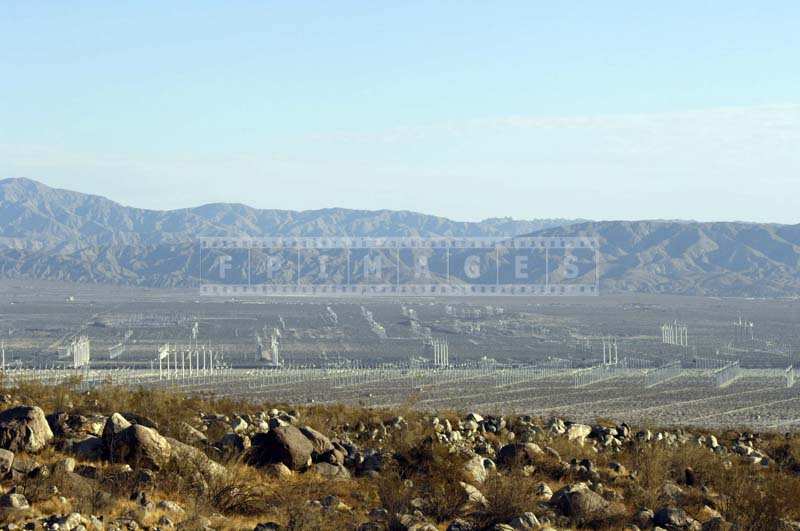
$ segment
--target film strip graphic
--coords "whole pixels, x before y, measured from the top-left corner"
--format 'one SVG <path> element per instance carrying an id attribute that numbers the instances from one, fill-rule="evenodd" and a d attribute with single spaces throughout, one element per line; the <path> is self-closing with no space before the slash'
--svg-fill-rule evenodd
<path id="1" fill-rule="evenodd" d="M 547 237 L 291 237 L 206 237 L 198 239 L 200 259 L 200 294 L 206 296 L 494 296 L 590 296 L 599 294 L 599 240 L 594 237 L 569 237 L 551 236 Z"/>

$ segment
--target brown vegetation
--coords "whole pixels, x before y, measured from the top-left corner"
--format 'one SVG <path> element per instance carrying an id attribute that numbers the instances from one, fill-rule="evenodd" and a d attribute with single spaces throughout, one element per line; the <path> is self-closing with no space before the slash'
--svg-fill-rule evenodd
<path id="1" fill-rule="evenodd" d="M 134 519 L 139 525 L 154 526 L 165 517 L 217 529 L 254 529 L 258 523 L 275 522 L 285 529 L 355 529 L 370 521 L 379 529 L 407 529 L 423 521 L 444 530 L 454 521 L 487 530 L 531 512 L 543 525 L 616 529 L 636 521 L 641 510 L 678 506 L 700 525 L 718 513 L 721 520 L 745 529 L 778 529 L 800 518 L 800 439 L 797 435 L 725 433 L 672 433 L 675 442 L 657 442 L 639 434 L 619 435 L 606 445 L 597 430 L 615 430 L 613 421 L 603 420 L 584 443 L 569 440 L 544 419 L 504 418 L 498 430 L 482 420 L 477 431 L 469 431 L 463 415 L 450 411 L 433 418 L 408 407 L 390 411 L 337 405 L 294 408 L 292 415 L 337 442 L 354 448 L 356 458 L 374 450 L 384 457 L 382 467 L 365 471 L 352 455 L 345 455 L 349 475 L 329 479 L 314 468 L 276 475 L 274 468 L 248 466 L 242 454 L 225 457 L 223 474 L 210 473 L 204 456 L 221 460 L 212 443 L 224 435 L 224 424 L 203 423 L 204 416 L 263 415 L 265 409 L 291 410 L 285 405 L 243 403 L 157 391 L 109 386 L 80 392 L 78 380 L 52 388 L 30 383 L 19 388 L 2 390 L 12 403 L 39 405 L 48 414 L 61 410 L 73 415 L 108 415 L 120 411 L 155 425 L 162 436 L 184 439 L 184 423 L 204 431 L 210 442 L 196 445 L 199 453 L 192 459 L 174 457 L 154 471 L 99 459 L 78 459 L 76 472 L 54 473 L 69 453 L 59 442 L 32 456 L 17 455 L 20 463 L 29 458 L 39 465 L 30 471 L 9 473 L 3 483 L 3 493 L 15 488 L 24 493 L 32 508 L 15 511 L 4 509 L 3 518 L 7 522 L 73 512 L 104 517 L 106 522 Z M 573 514 L 541 495 L 542 486 L 551 492 L 583 482 L 591 489 L 589 501 L 602 509 L 597 511 L 576 501 Z M 495 461 L 501 448 L 512 443 L 526 448 L 515 459 L 484 471 L 486 476 L 477 481 L 464 474 L 467 461 L 476 454 Z M 157 504 L 164 499 L 179 505 L 186 513 L 175 516 Z M 334 451 L 329 457 L 314 456 L 315 464 L 343 458 Z M 715 435 L 723 449 L 714 449 L 703 438 Z M 739 451 L 747 443 L 763 462 Z"/>

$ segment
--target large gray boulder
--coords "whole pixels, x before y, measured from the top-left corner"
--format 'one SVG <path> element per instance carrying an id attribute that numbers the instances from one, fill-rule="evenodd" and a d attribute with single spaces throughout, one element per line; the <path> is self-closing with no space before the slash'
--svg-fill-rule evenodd
<path id="1" fill-rule="evenodd" d="M 116 436 L 124 430 L 130 427 L 132 424 L 119 413 L 113 413 L 107 420 L 102 432 L 102 438 L 106 446 L 110 446 L 115 436 Z"/>
<path id="2" fill-rule="evenodd" d="M 100 460 L 106 455 L 106 446 L 101 438 L 92 436 L 88 436 L 82 439 L 70 441 L 67 450 L 80 459 L 87 461 L 95 461 Z"/>
<path id="3" fill-rule="evenodd" d="M 601 516 L 607 512 L 609 508 L 609 503 L 601 496 L 593 491 L 584 483 L 576 483 L 565 487 L 557 491 L 551 498 L 550 503 L 558 509 L 563 514 L 570 517 L 581 520 L 590 520 Z"/>
<path id="4" fill-rule="evenodd" d="M 202 445 L 208 442 L 207 436 L 204 433 L 185 422 L 182 422 L 179 429 L 182 442 L 189 444 L 194 445 Z"/>
<path id="5" fill-rule="evenodd" d="M 300 427 L 300 431 L 310 440 L 314 447 L 314 452 L 316 455 L 320 455 L 334 448 L 334 447 L 331 441 L 328 437 L 308 426 Z"/>
<path id="6" fill-rule="evenodd" d="M 248 462 L 253 465 L 258 467 L 274 463 L 282 463 L 292 470 L 301 470 L 309 466 L 311 462 L 311 457 L 314 447 L 313 443 L 296 427 L 290 425 L 275 428 L 266 433 L 260 433 L 254 436 Z"/>
<path id="7" fill-rule="evenodd" d="M 0 448 L 6 449 L 13 452 L 24 452 L 35 453 L 41 451 L 53 438 L 53 433 L 41 408 L 34 406 L 20 406 L 3 411 L 0 415 Z"/>
<path id="8" fill-rule="evenodd" d="M 250 448 L 252 443 L 248 436 L 234 433 L 227 433 L 216 442 L 214 446 L 220 450 L 225 456 L 235 456 L 244 452 Z"/>
<path id="9" fill-rule="evenodd" d="M 174 461 L 187 472 L 198 471 L 207 479 L 215 479 L 222 478 L 226 472 L 225 467 L 209 458 L 202 450 L 172 438 L 166 438 L 171 448 L 171 456 Z"/>
<path id="10" fill-rule="evenodd" d="M 544 454 L 543 450 L 535 443 L 512 443 L 504 446 L 500 449 L 497 455 L 497 463 L 504 466 L 511 466 L 517 464 L 528 464 L 532 462 L 539 456 Z"/>
<path id="11" fill-rule="evenodd" d="M 157 470 L 166 465 L 171 456 L 171 444 L 154 429 L 135 424 L 111 437 L 108 449 L 110 461 Z"/>

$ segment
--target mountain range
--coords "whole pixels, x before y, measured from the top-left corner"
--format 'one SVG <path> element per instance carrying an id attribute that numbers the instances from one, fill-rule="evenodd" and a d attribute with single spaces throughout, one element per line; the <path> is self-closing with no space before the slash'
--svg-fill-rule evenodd
<path id="1" fill-rule="evenodd" d="M 7 278 L 33 278 L 160 287 L 190 287 L 198 283 L 197 238 L 203 236 L 512 236 L 524 235 L 595 236 L 601 243 L 601 292 L 636 292 L 702 295 L 772 297 L 800 295 L 800 225 L 789 225 L 731 222 L 657 221 L 589 221 L 578 219 L 529 219 L 494 218 L 476 222 L 461 222 L 408 211 L 329 209 L 302 211 L 259 209 L 240 204 L 208 204 L 193 208 L 163 211 L 126 207 L 103 197 L 52 188 L 31 179 L 0 179 L 0 275 Z"/>

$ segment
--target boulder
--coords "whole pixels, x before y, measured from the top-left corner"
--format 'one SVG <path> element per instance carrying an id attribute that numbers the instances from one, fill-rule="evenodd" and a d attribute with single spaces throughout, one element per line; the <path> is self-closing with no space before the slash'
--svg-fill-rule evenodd
<path id="1" fill-rule="evenodd" d="M 313 443 L 296 427 L 290 425 L 278 427 L 266 433 L 258 433 L 253 439 L 248 462 L 252 465 L 258 467 L 273 463 L 282 463 L 292 470 L 300 470 L 308 467 L 311 462 L 311 456 L 314 449 Z"/>
<path id="2" fill-rule="evenodd" d="M 690 516 L 683 509 L 674 507 L 663 507 L 656 512 L 653 517 L 653 525 L 660 526 L 669 529 L 700 529 L 699 523 Z"/>
<path id="3" fill-rule="evenodd" d="M 15 454 L 11 469 L 12 477 L 17 480 L 36 475 L 36 471 L 42 466 L 32 458 L 28 456 L 20 454 Z"/>
<path id="4" fill-rule="evenodd" d="M 570 517 L 582 520 L 589 520 L 601 515 L 607 511 L 610 503 L 601 496 L 593 491 L 584 483 L 576 483 L 565 487 L 556 492 L 552 497 L 550 503 L 558 509 L 563 514 Z"/>
<path id="5" fill-rule="evenodd" d="M 17 509 L 21 510 L 24 509 L 28 509 L 29 505 L 28 501 L 23 494 L 19 493 L 10 493 L 0 497 L 0 508 Z"/>
<path id="6" fill-rule="evenodd" d="M 47 422 L 55 436 L 59 437 L 63 437 L 70 431 L 69 424 L 69 414 L 62 411 L 52 413 L 46 416 Z"/>
<path id="7" fill-rule="evenodd" d="M 245 433 L 249 429 L 249 425 L 243 418 L 239 417 L 235 417 L 230 424 L 232 429 L 234 433 Z"/>
<path id="8" fill-rule="evenodd" d="M 541 525 L 534 513 L 530 512 L 526 512 L 521 515 L 511 520 L 508 524 L 516 531 L 525 531 L 539 529 Z"/>
<path id="9" fill-rule="evenodd" d="M 251 447 L 251 441 L 248 436 L 235 433 L 227 433 L 216 442 L 214 446 L 228 456 L 241 454 Z"/>
<path id="10" fill-rule="evenodd" d="M 185 422 L 180 424 L 180 435 L 183 442 L 193 445 L 201 445 L 208 442 L 207 436 L 204 433 Z"/>
<path id="11" fill-rule="evenodd" d="M 544 453 L 542 449 L 535 443 L 512 443 L 504 446 L 500 449 L 497 455 L 497 460 L 500 465 L 509 466 L 516 464 L 529 464 L 539 455 Z"/>
<path id="12" fill-rule="evenodd" d="M 60 476 L 64 474 L 74 472 L 76 466 L 76 462 L 74 458 L 68 457 L 60 460 L 56 462 L 52 465 L 52 472 L 53 476 Z"/>
<path id="13" fill-rule="evenodd" d="M 334 448 L 329 438 L 321 433 L 308 426 L 302 426 L 300 429 L 304 436 L 310 440 L 313 446 L 313 450 L 316 455 L 320 455 Z"/>
<path id="14" fill-rule="evenodd" d="M 316 462 L 323 462 L 332 464 L 337 465 L 341 464 L 344 465 L 346 461 L 345 454 L 339 450 L 334 448 L 321 454 L 312 453 L 312 459 Z"/>
<path id="15" fill-rule="evenodd" d="M 48 424 L 42 409 L 36 406 L 20 406 L 3 411 L 0 415 L 0 448 L 15 452 L 24 452 L 35 453 L 41 451 L 53 438 L 53 432 Z"/>
<path id="16" fill-rule="evenodd" d="M 659 491 L 659 499 L 666 504 L 675 504 L 679 505 L 683 503 L 686 498 L 686 493 L 681 487 L 674 482 L 668 481 L 664 483 Z"/>
<path id="17" fill-rule="evenodd" d="M 135 466 L 140 466 L 144 468 L 159 469 L 169 461 L 171 454 L 171 444 L 154 429 L 139 424 L 135 424 L 124 429 L 111 438 L 108 450 L 111 461 L 125 463 Z"/>
<path id="18" fill-rule="evenodd" d="M 467 422 L 468 421 L 472 421 L 478 423 L 482 422 L 485 419 L 479 414 L 474 412 L 470 412 L 466 417 Z"/>
<path id="19" fill-rule="evenodd" d="M 312 470 L 321 476 L 329 479 L 344 480 L 350 479 L 351 476 L 349 471 L 342 465 L 334 465 L 329 463 L 321 462 L 313 465 Z"/>
<path id="20" fill-rule="evenodd" d="M 542 482 L 535 486 L 534 491 L 537 500 L 548 502 L 553 497 L 553 493 L 550 487 L 546 483 Z"/>
<path id="21" fill-rule="evenodd" d="M 92 500 L 99 505 L 110 501 L 112 497 L 107 491 L 103 490 L 97 481 L 86 477 L 74 472 L 64 472 L 53 478 L 58 487 L 59 491 L 65 493 L 65 495 L 78 499 Z M 109 475 L 108 481 L 113 481 Z"/>
<path id="22" fill-rule="evenodd" d="M 722 515 L 715 509 L 707 505 L 703 505 L 703 506 L 696 514 L 696 518 L 701 522 L 705 522 L 714 519 L 718 518 L 722 518 Z"/>
<path id="23" fill-rule="evenodd" d="M 138 424 L 151 429 L 158 430 L 159 428 L 157 423 L 153 420 L 145 416 L 130 412 L 126 412 L 121 414 L 126 420 L 132 424 Z"/>
<path id="24" fill-rule="evenodd" d="M 107 447 L 110 447 L 111 442 L 114 437 L 121 432 L 131 426 L 131 423 L 120 414 L 118 413 L 113 413 L 107 420 L 102 433 L 102 437 L 103 441 Z"/>
<path id="25" fill-rule="evenodd" d="M 292 476 L 293 472 L 287 467 L 282 463 L 272 463 L 264 466 L 262 470 L 269 476 L 278 479 L 287 478 Z"/>
<path id="26" fill-rule="evenodd" d="M 85 529 L 87 528 L 83 525 L 85 521 L 80 513 L 73 512 L 67 515 L 57 518 L 54 523 L 54 528 L 60 530 L 71 531 L 81 529 Z"/>
<path id="27" fill-rule="evenodd" d="M 479 484 L 485 482 L 487 475 L 487 471 L 484 465 L 484 457 L 477 455 L 475 455 L 464 463 L 462 473 L 464 480 L 470 483 L 475 483 Z"/>
<path id="28" fill-rule="evenodd" d="M 616 461 L 609 462 L 609 469 L 615 474 L 619 476 L 628 476 L 628 471 L 625 466 L 620 463 Z"/>
<path id="29" fill-rule="evenodd" d="M 14 453 L 8 450 L 0 449 L 0 480 L 10 472 L 14 461 Z"/>
<path id="30" fill-rule="evenodd" d="M 645 508 L 641 508 L 634 516 L 634 523 L 639 527 L 644 529 L 652 527 L 654 514 L 652 510 Z"/>
<path id="31" fill-rule="evenodd" d="M 106 449 L 103 439 L 92 436 L 88 436 L 81 440 L 72 441 L 68 446 L 68 450 L 77 457 L 82 460 L 96 461 L 101 459 L 104 457 Z"/>
<path id="32" fill-rule="evenodd" d="M 583 424 L 571 424 L 567 429 L 566 433 L 568 440 L 573 441 L 577 441 L 582 444 L 586 438 L 591 434 L 592 430 L 590 426 Z"/>
<path id="33" fill-rule="evenodd" d="M 451 522 L 446 529 L 446 531 L 474 531 L 478 528 L 466 519 L 457 518 Z"/>
<path id="34" fill-rule="evenodd" d="M 157 507 L 162 510 L 166 512 L 171 513 L 174 515 L 181 516 L 185 515 L 185 510 L 178 504 L 172 501 L 167 500 L 163 500 L 158 503 Z"/>
<path id="35" fill-rule="evenodd" d="M 463 512 L 467 513 L 479 510 L 483 510 L 489 506 L 489 502 L 481 492 L 475 486 L 463 482 L 459 482 L 459 485 L 462 489 L 465 500 L 464 504 L 461 509 Z"/>
<path id="36" fill-rule="evenodd" d="M 223 477 L 226 472 L 225 467 L 209 458 L 202 450 L 171 438 L 165 438 L 170 448 L 170 455 L 178 466 L 182 467 L 190 471 L 195 471 L 199 472 L 206 478 L 210 479 Z"/>

